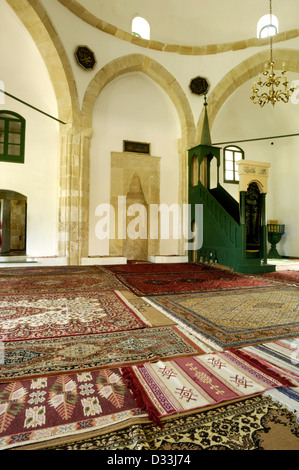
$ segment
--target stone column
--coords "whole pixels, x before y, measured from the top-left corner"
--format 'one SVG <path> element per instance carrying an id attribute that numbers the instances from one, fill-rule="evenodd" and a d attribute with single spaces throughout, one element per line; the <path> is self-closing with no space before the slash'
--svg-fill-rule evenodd
<path id="1" fill-rule="evenodd" d="M 88 257 L 89 215 L 89 196 L 90 150 L 90 141 L 94 131 L 90 128 L 82 128 L 71 125 L 61 126 L 61 155 L 60 178 L 59 213 L 59 229 L 58 248 L 59 256 L 67 259 L 67 263 L 71 265 L 77 265 L 81 264 L 81 257 Z"/>

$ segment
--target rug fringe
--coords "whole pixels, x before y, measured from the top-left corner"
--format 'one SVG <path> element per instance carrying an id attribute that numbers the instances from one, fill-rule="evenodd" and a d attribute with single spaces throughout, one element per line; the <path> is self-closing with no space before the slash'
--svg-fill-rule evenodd
<path id="1" fill-rule="evenodd" d="M 136 402 L 137 406 L 143 411 L 147 413 L 149 418 L 153 423 L 155 425 L 164 428 L 163 424 L 159 418 L 158 413 L 156 409 L 149 400 L 146 399 L 146 395 L 142 392 L 141 387 L 134 373 L 130 367 L 125 367 L 121 369 L 122 376 L 125 383 L 128 387 L 132 393 Z"/>

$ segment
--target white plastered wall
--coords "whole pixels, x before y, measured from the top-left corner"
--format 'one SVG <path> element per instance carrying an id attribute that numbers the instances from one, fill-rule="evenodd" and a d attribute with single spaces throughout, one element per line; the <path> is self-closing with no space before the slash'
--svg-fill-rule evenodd
<path id="1" fill-rule="evenodd" d="M 96 236 L 95 227 L 99 219 L 95 214 L 97 206 L 103 203 L 110 204 L 110 160 L 111 152 L 122 152 L 124 140 L 150 143 L 152 156 L 161 157 L 160 178 L 160 202 L 168 205 L 177 204 L 179 200 L 178 187 L 178 140 L 180 136 L 179 124 L 177 114 L 173 104 L 163 90 L 154 82 L 142 73 L 134 72 L 118 77 L 107 86 L 98 98 L 95 106 L 93 120 L 95 133 L 91 144 L 90 189 L 90 238 L 89 255 L 94 256 L 104 256 L 109 254 L 109 240 L 99 240 Z M 160 254 L 167 255 L 178 255 L 178 240 L 160 240 Z"/>
<path id="2" fill-rule="evenodd" d="M 59 174 L 59 124 L 55 121 L 15 100 L 6 95 L 4 103 L 0 104 L 0 110 L 8 110 L 16 112 L 26 119 L 25 164 L 19 164 L 0 162 L 0 188 L 19 192 L 27 197 L 27 255 L 44 257 L 57 255 L 57 237 Z M 1 55 L 1 74 L 0 79 L 3 83 L 7 92 L 53 116 L 57 117 L 57 106 L 52 84 L 48 72 L 37 48 L 28 32 L 6 2 L 1 2 L 0 29 Z"/>

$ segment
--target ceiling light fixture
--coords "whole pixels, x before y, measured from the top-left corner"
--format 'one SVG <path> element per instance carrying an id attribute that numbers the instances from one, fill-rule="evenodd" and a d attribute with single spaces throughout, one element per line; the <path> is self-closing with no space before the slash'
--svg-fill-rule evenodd
<path id="1" fill-rule="evenodd" d="M 283 69 L 280 76 L 275 76 L 274 67 L 272 45 L 272 39 L 271 28 L 269 28 L 270 50 L 270 58 L 269 63 L 265 64 L 265 68 L 263 74 L 266 77 L 264 82 L 260 76 L 257 83 L 254 83 L 250 99 L 252 100 L 254 104 L 259 104 L 262 108 L 265 104 L 270 103 L 274 106 L 276 102 L 281 101 L 285 103 L 289 102 L 290 97 L 294 90 L 294 88 L 289 88 L 289 83 L 286 75 L 285 64 L 283 64 Z M 272 24 L 272 0 L 270 0 L 270 27 Z"/>

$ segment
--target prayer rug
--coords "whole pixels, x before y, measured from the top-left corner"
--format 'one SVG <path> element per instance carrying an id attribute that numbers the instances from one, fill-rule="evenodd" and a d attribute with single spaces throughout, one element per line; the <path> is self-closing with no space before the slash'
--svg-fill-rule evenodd
<path id="1" fill-rule="evenodd" d="M 161 425 L 161 417 L 169 416 L 176 413 L 182 413 L 217 404 L 226 401 L 239 399 L 262 392 L 272 388 L 291 385 L 287 379 L 278 375 L 257 363 L 253 365 L 235 351 L 226 351 L 218 353 L 204 354 L 199 356 L 179 358 L 171 361 L 161 361 L 122 368 L 122 372 L 126 382 L 131 389 L 139 407 L 148 413 L 149 418 L 157 425 Z"/>
<path id="2" fill-rule="evenodd" d="M 299 338 L 294 338 L 292 339 L 281 340 L 245 347 L 240 349 L 240 351 L 259 361 L 269 368 L 283 374 L 288 376 L 294 383 L 294 385 L 299 385 Z"/>
<path id="3" fill-rule="evenodd" d="M 0 450 L 14 448 L 21 445 L 35 443 L 82 433 L 92 429 L 102 429 L 109 426 L 123 425 L 130 419 L 143 416 L 133 397 L 124 383 L 119 368 L 113 369 L 105 369 L 95 372 L 86 372 L 78 374 L 71 374 L 27 380 L 22 380 L 5 384 L 0 384 Z"/>
<path id="4" fill-rule="evenodd" d="M 25 295 L 2 295 L 0 299 L 0 340 L 7 341 L 56 337 L 97 333 L 123 331 L 147 327 L 147 324 L 141 316 L 118 291 L 104 291 L 99 292 L 57 293 L 33 293 Z"/>
<path id="5" fill-rule="evenodd" d="M 98 292 L 105 290 L 115 290 L 123 287 L 122 283 L 111 273 L 97 266 L 64 266 L 62 267 L 9 268 L 4 268 L 0 270 L 0 294 L 10 294 L 47 293 L 52 290 L 52 291 L 64 293 L 69 292 L 89 291 Z"/>
<path id="6" fill-rule="evenodd" d="M 296 420 L 296 416 L 285 408 L 272 401 L 270 397 L 257 396 L 213 409 L 178 418 L 171 418 L 164 422 L 164 428 L 158 428 L 148 423 L 136 424 L 117 431 L 101 434 L 96 432 L 86 437 L 79 436 L 71 442 L 63 441 L 44 443 L 44 449 L 57 450 L 71 450 L 140 451 L 169 451 L 224 450 L 298 450 L 299 434 L 299 426 Z"/>
<path id="7" fill-rule="evenodd" d="M 240 274 L 208 265 L 191 263 L 167 264 L 160 264 L 129 265 L 113 266 L 106 269 L 114 273 L 119 280 L 134 293 L 139 296 L 146 296 L 185 293 L 225 290 L 230 289 L 241 289 L 259 287 L 265 287 L 271 285 L 270 281 Z"/>
<path id="8" fill-rule="evenodd" d="M 176 327 L 169 326 L 167 327 L 147 328 L 143 329 L 104 334 L 97 334 L 81 335 L 79 339 L 75 336 L 23 341 L 4 342 L 4 361 L 0 365 L 0 382 L 4 382 L 28 378 L 48 376 L 80 371 L 93 370 L 106 367 L 118 366 L 168 358 L 200 354 L 205 352 L 180 332 Z"/>
<path id="9" fill-rule="evenodd" d="M 284 338 L 299 337 L 299 314 L 298 310 L 299 292 L 296 287 L 278 286 L 274 288 L 252 289 L 236 291 L 226 291 L 214 293 L 181 294 L 168 296 L 150 297 L 151 303 L 162 311 L 211 340 L 224 349 L 244 346 Z"/>

